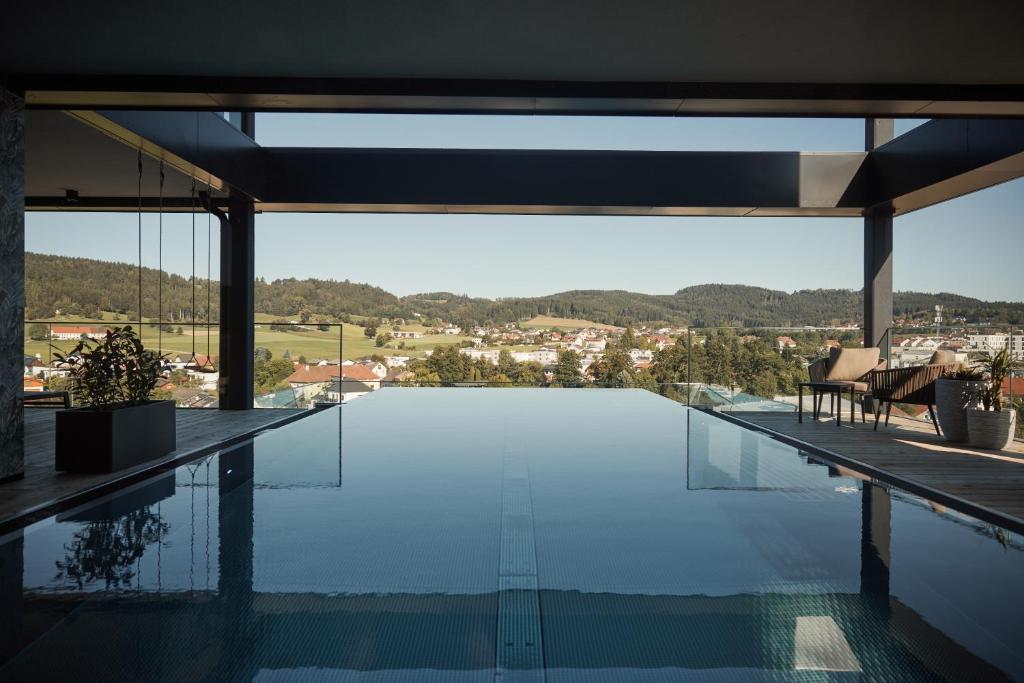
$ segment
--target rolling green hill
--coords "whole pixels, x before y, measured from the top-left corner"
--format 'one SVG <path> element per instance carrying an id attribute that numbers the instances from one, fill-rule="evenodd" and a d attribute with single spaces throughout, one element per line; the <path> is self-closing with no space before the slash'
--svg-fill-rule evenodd
<path id="1" fill-rule="evenodd" d="M 687 287 L 672 294 L 656 295 L 617 290 L 575 290 L 538 297 L 483 299 L 443 292 L 432 292 L 399 297 L 375 286 L 344 281 L 290 278 L 271 281 L 257 280 L 255 288 L 256 312 L 268 316 L 293 319 L 303 312 L 337 321 L 342 315 L 436 319 L 452 321 L 463 326 L 488 322 L 500 323 L 527 320 L 537 316 L 591 320 L 600 323 L 620 326 L 659 322 L 705 326 L 732 324 L 750 326 L 825 325 L 860 321 L 862 295 L 857 291 L 837 289 L 800 290 L 792 293 L 742 285 L 710 284 Z M 88 259 L 26 253 L 26 317 L 40 319 L 60 314 L 99 317 L 101 311 L 118 311 L 133 319 L 138 303 L 138 271 L 134 265 Z M 972 322 L 1024 325 L 1024 302 L 989 302 L 950 293 L 899 292 L 894 295 L 894 312 L 899 316 L 928 314 L 936 304 L 944 304 L 947 321 L 961 316 Z M 192 290 L 188 277 L 163 274 L 164 319 L 189 320 L 192 308 Z M 143 312 L 147 317 L 156 316 L 159 278 L 155 269 L 143 269 Z M 204 319 L 207 305 L 206 281 L 197 281 L 196 308 L 198 319 Z M 210 307 L 215 321 L 218 307 L 218 285 L 214 280 L 210 293 Z"/>

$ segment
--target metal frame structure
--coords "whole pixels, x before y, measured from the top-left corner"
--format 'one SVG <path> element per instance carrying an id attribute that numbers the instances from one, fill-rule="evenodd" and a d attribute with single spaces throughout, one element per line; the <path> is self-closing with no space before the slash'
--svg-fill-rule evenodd
<path id="1" fill-rule="evenodd" d="M 23 210 L 98 211 L 157 210 L 156 184 L 138 187 L 134 159 L 141 150 L 147 179 L 159 163 L 168 169 L 163 208 L 190 211 L 190 182 L 213 188 L 208 206 L 221 220 L 221 407 L 237 409 L 252 407 L 254 213 L 261 211 L 408 212 L 620 215 L 863 216 L 866 343 L 883 344 L 891 322 L 893 217 L 1024 175 L 1024 42 L 1018 39 L 1024 5 L 1002 0 L 971 11 L 952 1 L 907 8 L 876 0 L 848 5 L 786 7 L 742 0 L 726 9 L 712 1 L 643 0 L 624 10 L 583 2 L 447 3 L 443 12 L 427 3 L 400 2 L 368 9 L 361 3 L 313 1 L 300 12 L 281 12 L 279 4 L 257 0 L 229 14 L 188 1 L 154 9 L 146 22 L 130 10 L 100 16 L 84 5 L 55 11 L 26 2 L 4 10 L 4 39 L 0 43 L 0 215 L 0 327 L 5 333 L 0 355 L 0 480 L 22 469 L 20 404 L 14 386 L 21 364 L 24 273 L 15 247 L 24 243 Z M 679 116 L 866 116 L 865 149 L 835 153 L 266 148 L 254 141 L 254 111 L 294 111 Z M 893 140 L 891 116 L 935 119 Z"/>

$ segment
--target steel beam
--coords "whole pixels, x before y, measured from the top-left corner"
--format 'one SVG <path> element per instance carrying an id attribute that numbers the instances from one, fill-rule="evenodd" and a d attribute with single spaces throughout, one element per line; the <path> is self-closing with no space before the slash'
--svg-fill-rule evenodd
<path id="1" fill-rule="evenodd" d="M 889 141 L 881 139 L 869 155 L 869 165 L 873 188 L 866 199 L 866 206 L 890 200 L 897 215 L 940 202 L 1024 175 L 1024 119 L 957 119 L 931 121 Z"/>
<path id="2" fill-rule="evenodd" d="M 254 212 L 252 199 L 236 192 L 230 199 L 228 220 L 221 219 L 220 276 L 219 405 L 221 409 L 244 410 L 253 408 L 254 384 L 254 285 L 255 277 Z"/>
<path id="3" fill-rule="evenodd" d="M 217 112 L 236 109 L 301 112 L 474 114 L 509 115 L 742 116 L 809 116 L 995 117 L 1024 115 L 1024 85 L 960 84 L 955 85 L 887 84 L 635 82 L 466 79 L 215 77 L 75 75 L 41 76 L 17 78 L 31 107 L 70 109 L 145 109 Z"/>

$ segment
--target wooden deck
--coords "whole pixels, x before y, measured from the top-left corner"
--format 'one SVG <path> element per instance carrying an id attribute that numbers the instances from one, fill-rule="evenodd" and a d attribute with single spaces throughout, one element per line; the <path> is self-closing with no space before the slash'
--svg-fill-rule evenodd
<path id="1" fill-rule="evenodd" d="M 126 475 L 136 474 L 155 466 L 166 465 L 191 453 L 281 422 L 297 418 L 310 411 L 295 409 L 272 409 L 237 411 L 222 411 L 214 409 L 177 409 L 177 450 L 166 456 L 137 467 L 111 474 L 75 474 L 54 471 L 55 427 L 56 410 L 44 408 L 26 408 L 25 413 L 25 478 L 0 485 L 0 524 L 26 512 L 70 498 L 87 490 L 109 483 Z"/>
<path id="2" fill-rule="evenodd" d="M 884 471 L 902 480 L 913 482 L 1013 518 L 1024 525 L 1024 443 L 1016 442 L 1003 452 L 986 451 L 944 441 L 936 435 L 931 424 L 913 420 L 893 418 L 888 429 L 879 424 L 878 432 L 874 431 L 872 421 L 851 425 L 845 421 L 838 429 L 833 419 L 814 420 L 805 412 L 803 424 L 798 424 L 796 413 L 732 412 L 731 416 Z"/>

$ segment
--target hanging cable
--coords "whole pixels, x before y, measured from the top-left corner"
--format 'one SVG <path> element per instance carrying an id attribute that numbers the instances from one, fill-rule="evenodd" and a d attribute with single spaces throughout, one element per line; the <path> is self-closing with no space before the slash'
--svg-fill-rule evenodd
<path id="1" fill-rule="evenodd" d="M 212 362 L 210 328 L 212 321 L 212 314 L 211 310 L 212 302 L 212 271 L 211 267 L 212 259 L 211 255 L 212 245 L 212 229 L 211 225 L 212 215 L 208 209 L 207 214 L 207 267 L 207 305 L 206 324 L 207 350 L 206 359 L 204 363 L 204 370 L 208 364 L 210 373 L 216 369 Z M 207 202 L 212 208 L 212 187 L 208 177 Z"/>
<path id="2" fill-rule="evenodd" d="M 142 311 L 143 292 L 142 285 L 142 176 L 143 169 L 142 160 L 142 151 L 140 147 L 138 151 L 137 163 L 138 173 L 138 282 L 138 332 L 139 340 L 141 341 L 143 332 Z"/>
<path id="3" fill-rule="evenodd" d="M 162 263 L 162 230 L 163 208 L 163 194 L 165 178 L 164 167 L 164 163 L 161 159 L 159 168 L 158 229 L 158 353 L 162 358 L 162 330 L 163 326 L 162 305 L 163 274 Z"/>
<path id="4" fill-rule="evenodd" d="M 196 355 L 195 345 L 196 331 L 196 311 L 195 306 L 196 302 L 195 277 L 195 246 L 196 248 L 195 229 L 196 193 L 195 178 L 192 178 L 191 195 L 192 240 L 191 294 L 191 328 L 192 344 L 191 358 L 186 367 L 190 365 L 194 368 L 198 368 L 199 364 Z"/>

